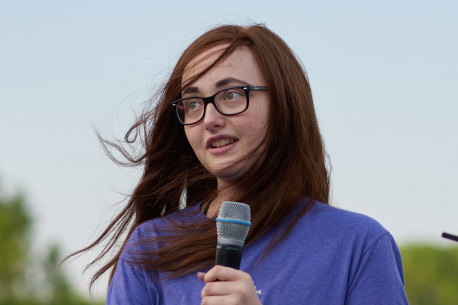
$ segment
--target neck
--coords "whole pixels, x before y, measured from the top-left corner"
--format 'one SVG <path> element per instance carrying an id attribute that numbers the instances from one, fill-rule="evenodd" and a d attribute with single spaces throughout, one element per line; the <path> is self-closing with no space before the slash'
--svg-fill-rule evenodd
<path id="1" fill-rule="evenodd" d="M 237 193 L 234 187 L 227 186 L 229 185 L 222 186 L 218 183 L 218 194 L 216 198 L 210 202 L 206 215 L 206 216 L 210 218 L 215 217 L 218 215 L 220 207 L 224 201 L 231 201 L 233 197 L 233 194 Z"/>

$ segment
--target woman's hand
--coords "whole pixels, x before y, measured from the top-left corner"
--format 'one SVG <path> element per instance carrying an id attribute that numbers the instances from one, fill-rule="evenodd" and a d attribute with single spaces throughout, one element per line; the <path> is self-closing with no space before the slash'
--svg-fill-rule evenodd
<path id="1" fill-rule="evenodd" d="M 239 305 L 262 305 L 256 292 L 254 284 L 251 277 L 248 273 L 228 267 L 217 265 L 206 273 L 198 272 L 198 278 L 205 283 L 205 285 L 201 293 L 202 300 L 201 304 L 204 305 L 222 304 Z"/>

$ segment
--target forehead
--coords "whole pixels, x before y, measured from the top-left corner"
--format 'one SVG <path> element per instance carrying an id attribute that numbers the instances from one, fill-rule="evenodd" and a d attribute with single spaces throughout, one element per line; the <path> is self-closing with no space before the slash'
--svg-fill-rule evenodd
<path id="1" fill-rule="evenodd" d="M 227 44 L 223 44 L 211 48 L 201 53 L 189 62 L 184 71 L 182 78 L 182 87 L 185 86 L 195 85 L 197 83 L 207 82 L 214 79 L 215 84 L 218 80 L 229 77 L 234 77 L 253 85 L 253 84 L 260 85 L 265 84 L 263 77 L 256 59 L 251 49 L 245 46 L 241 46 L 237 48 L 226 58 L 213 67 L 198 79 L 191 83 L 189 81 L 217 60 L 228 46 Z"/>

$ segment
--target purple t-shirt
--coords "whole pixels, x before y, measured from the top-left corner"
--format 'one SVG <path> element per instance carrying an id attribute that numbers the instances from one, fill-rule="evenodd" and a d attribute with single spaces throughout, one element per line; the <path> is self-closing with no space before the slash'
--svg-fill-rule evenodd
<path id="1" fill-rule="evenodd" d="M 408 304 L 404 288 L 404 280 L 400 253 L 391 235 L 376 221 L 363 215 L 316 203 L 311 210 L 299 220 L 292 231 L 263 259 L 259 260 L 265 252 L 275 232 L 271 230 L 254 243 L 244 248 L 240 269 L 249 273 L 254 281 L 259 298 L 264 305 L 270 304 L 295 305 L 301 304 L 314 305 L 358 305 L 389 305 Z M 153 282 L 151 272 L 138 266 L 129 264 L 126 249 L 121 256 L 108 291 L 107 304 L 115 305 L 136 304 L 152 304 L 189 305 L 201 303 L 201 291 L 204 285 L 197 277 L 196 272 L 177 278 Z M 130 243 L 158 233 L 164 222 L 164 217 L 146 222 L 139 226 L 131 236 Z M 196 211 L 195 219 L 206 217 L 198 211 L 199 207 L 191 207 L 187 209 Z M 177 213 L 170 217 L 181 218 L 181 214 Z"/>

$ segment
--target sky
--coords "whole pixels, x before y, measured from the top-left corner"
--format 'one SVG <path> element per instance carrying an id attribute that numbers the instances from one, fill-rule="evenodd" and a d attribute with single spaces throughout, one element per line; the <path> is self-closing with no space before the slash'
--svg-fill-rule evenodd
<path id="1" fill-rule="evenodd" d="M 321 130 L 332 167 L 332 205 L 365 214 L 376 219 L 391 232 L 400 246 L 418 241 L 450 246 L 451 242 L 440 238 L 442 231 L 458 234 L 458 92 L 458 1 L 420 1 L 233 1 L 229 2 L 201 1 L 197 3 L 184 1 L 1 1 L 0 7 L 0 188 L 3 193 L 24 192 L 35 221 L 33 243 L 36 251 L 43 251 L 51 243 L 58 242 L 66 254 L 85 246 L 97 236 L 120 209 L 139 178 L 141 168 L 120 168 L 106 157 L 96 137 L 96 131 L 108 139 L 121 139 L 134 119 L 164 81 L 183 50 L 198 36 L 216 25 L 263 23 L 284 39 L 302 62 L 308 74 Z M 82 269 L 92 255 L 85 255 L 70 263 L 66 268 L 82 291 L 87 287 L 90 273 L 81 277 Z M 103 297 L 105 282 L 98 288 Z"/>

